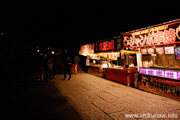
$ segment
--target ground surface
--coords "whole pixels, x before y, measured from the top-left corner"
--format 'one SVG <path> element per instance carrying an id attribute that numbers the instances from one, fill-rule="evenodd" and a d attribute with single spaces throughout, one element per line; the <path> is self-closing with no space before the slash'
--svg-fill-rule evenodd
<path id="1" fill-rule="evenodd" d="M 146 117 L 154 115 L 153 119 L 163 119 L 165 118 L 180 119 L 180 102 L 175 100 L 174 100 L 161 96 L 137 89 L 124 85 L 89 74 L 81 72 L 76 75 L 72 75 L 72 80 L 62 80 L 63 74 L 58 75 L 57 79 L 53 81 L 54 85 L 61 91 L 62 95 L 66 97 L 68 101 L 80 115 L 83 119 L 87 120 L 91 119 L 94 120 L 99 119 L 103 120 L 107 119 L 108 120 L 114 119 L 116 120 L 127 119 L 129 118 L 124 116 L 127 114 L 133 114 L 138 115 L 138 117 L 130 118 L 128 119 L 144 119 L 141 117 Z"/>
<path id="2" fill-rule="evenodd" d="M 158 119 L 171 118 L 174 119 L 180 119 L 180 102 L 172 99 L 157 95 L 144 91 L 139 90 L 125 85 L 101 78 L 82 71 L 76 75 L 72 75 L 72 80 L 63 80 L 63 74 L 59 74 L 56 79 L 47 83 L 45 82 L 24 82 L 20 81 L 10 85 L 6 85 L 5 88 L 13 88 L 8 90 L 8 96 L 11 95 L 11 98 L 7 97 L 9 105 L 5 107 L 4 111 L 7 111 L 8 115 L 4 118 L 7 118 L 13 116 L 14 119 L 21 120 L 82 120 L 106 120 L 139 119 L 145 119 L 141 117 L 154 116 L 153 120 Z M 139 115 L 132 118 L 125 116 L 128 114 Z M 9 113 L 15 114 L 13 115 Z"/>
<path id="3" fill-rule="evenodd" d="M 81 120 L 81 118 L 71 105 L 67 102 L 67 100 L 60 92 L 54 84 L 53 82 L 46 83 L 44 82 L 29 82 L 23 83 L 25 82 L 18 82 L 20 83 L 16 83 L 15 90 L 11 92 L 13 92 L 13 99 L 12 97 L 13 108 L 12 105 L 10 110 L 14 113 L 14 119 L 17 120 Z"/>

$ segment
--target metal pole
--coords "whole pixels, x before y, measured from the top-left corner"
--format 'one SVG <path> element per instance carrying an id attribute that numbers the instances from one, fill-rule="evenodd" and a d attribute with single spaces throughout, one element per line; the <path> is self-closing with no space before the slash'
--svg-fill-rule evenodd
<path id="1" fill-rule="evenodd" d="M 128 71 L 127 69 L 127 86 L 131 85 L 129 83 Z"/>

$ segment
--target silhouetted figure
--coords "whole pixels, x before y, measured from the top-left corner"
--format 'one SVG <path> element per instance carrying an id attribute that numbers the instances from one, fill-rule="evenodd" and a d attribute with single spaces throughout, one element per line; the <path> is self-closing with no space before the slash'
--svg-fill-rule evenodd
<path id="1" fill-rule="evenodd" d="M 47 81 L 48 81 L 52 80 L 53 76 L 52 72 L 53 64 L 53 57 L 48 57 L 47 62 Z"/>
<path id="2" fill-rule="evenodd" d="M 53 59 L 53 69 L 52 70 L 53 74 L 53 78 L 57 78 L 56 77 L 58 66 L 58 58 L 59 56 L 57 52 Z"/>
<path id="3" fill-rule="evenodd" d="M 64 81 L 66 78 L 66 74 L 68 71 L 69 75 L 69 81 L 71 78 L 71 73 L 72 65 L 72 61 L 70 56 L 65 56 L 64 61 Z"/>
<path id="4" fill-rule="evenodd" d="M 78 55 L 76 55 L 75 54 L 74 59 L 72 67 L 72 73 L 78 74 L 77 73 L 77 68 L 78 64 L 80 61 L 80 59 Z"/>
<path id="5" fill-rule="evenodd" d="M 43 63 L 44 61 L 43 57 L 39 55 L 37 61 L 37 66 L 36 64 L 37 69 L 36 67 L 38 76 L 36 77 L 38 77 L 38 81 L 43 81 L 44 69 Z"/>

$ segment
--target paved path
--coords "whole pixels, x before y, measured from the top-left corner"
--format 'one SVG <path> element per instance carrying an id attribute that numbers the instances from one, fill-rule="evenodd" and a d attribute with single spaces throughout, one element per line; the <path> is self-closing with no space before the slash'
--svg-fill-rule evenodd
<path id="1" fill-rule="evenodd" d="M 11 93 L 13 94 L 9 101 L 12 101 L 7 104 L 4 103 L 9 111 L 7 113 L 8 115 L 4 117 L 7 120 L 82 120 L 80 116 L 78 114 L 76 110 L 74 110 L 67 100 L 59 91 L 53 82 L 46 83 L 44 82 L 28 82 L 22 83 L 24 82 L 20 82 L 13 84 L 15 88 Z M 13 112 L 13 114 L 9 113 Z M 8 104 L 9 107 L 7 107 Z M 68 114 L 72 113 L 71 114 L 71 115 Z M 4 108 L 3 111 L 4 113 Z"/>
<path id="2" fill-rule="evenodd" d="M 152 120 L 159 119 L 164 119 L 160 116 L 163 115 L 167 118 L 173 118 L 180 119 L 180 102 L 175 100 L 164 97 L 130 87 L 102 78 L 89 74 L 81 72 L 76 75 L 72 75 L 72 80 L 62 80 L 63 75 L 58 75 L 56 80 L 53 81 L 62 94 L 67 98 L 69 103 L 71 104 L 84 120 L 112 120 L 114 119 L 117 120 L 127 119 L 129 118 L 124 116 L 127 114 L 133 114 L 138 115 L 138 117 L 130 118 L 129 119 L 143 119 L 142 116 L 146 117 L 154 115 L 154 119 Z"/>

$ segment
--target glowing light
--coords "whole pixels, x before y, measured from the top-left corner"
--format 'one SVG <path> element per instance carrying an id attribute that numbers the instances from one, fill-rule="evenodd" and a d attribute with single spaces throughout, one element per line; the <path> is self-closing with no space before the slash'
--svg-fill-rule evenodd
<path id="1" fill-rule="evenodd" d="M 124 45 L 127 46 L 132 46 L 130 47 L 137 46 L 153 45 L 167 44 L 176 42 L 175 41 L 175 29 L 171 29 L 171 27 L 169 30 L 159 31 L 155 32 L 157 33 L 151 32 L 153 33 L 148 33 L 148 35 L 143 35 L 145 36 L 140 35 L 139 37 L 141 38 L 135 38 L 135 36 L 129 37 L 129 39 L 126 35 L 124 38 Z"/>
<path id="2" fill-rule="evenodd" d="M 50 52 L 54 55 L 54 51 Z"/>

